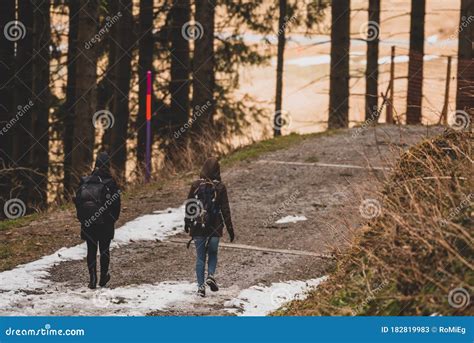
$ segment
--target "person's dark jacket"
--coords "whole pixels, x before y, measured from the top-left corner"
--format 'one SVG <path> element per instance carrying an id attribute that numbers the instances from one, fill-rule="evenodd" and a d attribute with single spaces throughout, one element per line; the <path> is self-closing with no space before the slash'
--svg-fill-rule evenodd
<path id="1" fill-rule="evenodd" d="M 102 240 L 110 240 L 114 238 L 115 226 L 115 222 L 119 219 L 121 208 L 120 190 L 110 171 L 110 159 L 107 153 L 103 152 L 97 156 L 94 172 L 93 170 L 92 175 L 100 177 L 106 184 L 110 191 L 111 196 L 110 205 L 107 205 L 107 210 L 104 214 L 104 224 L 93 224 L 87 227 L 82 224 L 81 227 L 81 238 L 84 240 L 90 239 L 95 241 Z M 83 181 L 81 180 L 80 187 Z"/>
<path id="2" fill-rule="evenodd" d="M 188 199 L 193 199 L 196 191 L 200 184 L 205 180 L 214 182 L 216 193 L 216 199 L 217 205 L 220 210 L 220 214 L 214 217 L 213 222 L 208 226 L 203 228 L 199 226 L 197 227 L 193 227 L 191 218 L 185 218 L 185 230 L 190 233 L 191 236 L 222 237 L 224 224 L 228 232 L 232 242 L 234 238 L 234 233 L 227 191 L 225 184 L 221 181 L 220 170 L 220 166 L 216 158 L 209 158 L 203 165 L 200 175 L 200 179 L 194 181 L 191 186 L 188 196 Z"/>

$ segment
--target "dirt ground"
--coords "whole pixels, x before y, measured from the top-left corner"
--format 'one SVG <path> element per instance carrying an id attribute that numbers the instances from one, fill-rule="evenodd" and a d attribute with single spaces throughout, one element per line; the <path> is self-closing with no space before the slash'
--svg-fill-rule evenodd
<path id="1" fill-rule="evenodd" d="M 222 171 L 222 178 L 228 189 L 236 235 L 236 243 L 268 248 L 301 250 L 318 253 L 330 253 L 334 248 L 342 250 L 352 234 L 368 219 L 361 216 L 359 208 L 363 199 L 380 199 L 377 190 L 384 179 L 389 174 L 389 170 L 372 170 L 369 166 L 389 168 L 400 154 L 409 146 L 428 136 L 440 133 L 440 128 L 412 127 L 397 127 L 393 126 L 374 129 L 349 130 L 333 135 L 317 137 L 306 140 L 287 149 L 263 155 L 257 160 L 242 162 Z M 223 304 L 242 290 L 254 285 L 293 280 L 306 280 L 322 276 L 332 264 L 331 260 L 318 258 L 260 251 L 248 251 L 221 247 L 217 275 L 222 291 L 204 301 L 177 308 L 149 313 L 153 315 L 207 315 L 226 314 Z M 164 281 L 181 281 L 194 282 L 194 248 L 166 241 L 138 241 L 112 250 L 111 275 L 110 288 L 133 285 L 152 284 Z M 126 209 L 122 222 L 140 214 L 171 207 L 175 207 L 182 203 L 187 192 L 187 185 L 177 185 L 167 190 L 154 190 L 145 196 L 129 199 L 128 203 L 136 203 L 132 209 Z M 50 270 L 51 281 L 66 288 L 76 289 L 85 285 L 88 279 L 85 260 L 59 263 Z M 308 219 L 294 223 L 276 224 L 277 220 L 288 215 L 303 216 Z M 172 238 L 188 238 L 184 232 Z M 74 219 L 61 219 L 71 225 Z M 319 166 L 315 163 L 333 164 L 331 166 Z M 71 239 L 70 244 L 77 243 L 77 239 Z M 59 234 L 62 227 L 55 227 Z M 368 168 L 354 168 L 346 165 Z M 229 241 L 226 235 L 222 241 Z"/>

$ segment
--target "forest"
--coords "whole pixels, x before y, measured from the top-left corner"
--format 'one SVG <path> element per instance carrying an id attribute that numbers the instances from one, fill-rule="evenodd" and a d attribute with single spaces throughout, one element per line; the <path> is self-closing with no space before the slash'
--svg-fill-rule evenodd
<path id="1" fill-rule="evenodd" d="M 5 0 L 1 2 L 0 19 L 2 32 L 1 53 L 0 123 L 1 195 L 3 201 L 13 198 L 23 199 L 30 211 L 44 209 L 48 203 L 68 201 L 80 177 L 90 170 L 94 155 L 101 150 L 110 151 L 114 173 L 123 181 L 142 181 L 146 162 L 146 72 L 152 73 L 151 132 L 153 169 L 185 167 L 206 154 L 222 151 L 234 137 L 246 135 L 254 122 L 280 136 L 287 120 L 283 106 L 284 60 L 287 30 L 296 27 L 306 33 L 317 32 L 320 23 L 326 18 L 331 18 L 330 47 L 329 106 L 326 120 L 328 129 L 349 127 L 350 33 L 350 0 L 272 1 L 185 1 L 121 0 L 115 1 Z M 409 58 L 406 109 L 395 118 L 392 110 L 393 90 L 379 88 L 379 41 L 381 0 L 369 0 L 367 9 L 366 41 L 365 100 L 365 120 L 374 126 L 385 106 L 389 113 L 386 122 L 398 121 L 409 124 L 422 124 L 424 33 L 425 0 L 411 2 Z M 453 73 L 457 89 L 455 111 L 472 107 L 472 29 L 468 29 L 472 15 L 472 1 L 461 0 L 457 68 Z M 263 65 L 276 54 L 276 71 L 270 77 L 275 80 L 274 104 L 259 104 L 251 93 L 236 96 L 243 68 Z M 244 39 L 244 32 L 259 34 L 260 40 L 252 42 Z"/>
<path id="2" fill-rule="evenodd" d="M 474 0 L 0 0 L 0 316 L 18 316 L 370 316 L 460 316 L 472 314 L 474 195 L 472 159 L 472 128 L 474 112 L 474 65 L 473 60 Z M 353 333 L 343 329 L 333 335 Z"/>

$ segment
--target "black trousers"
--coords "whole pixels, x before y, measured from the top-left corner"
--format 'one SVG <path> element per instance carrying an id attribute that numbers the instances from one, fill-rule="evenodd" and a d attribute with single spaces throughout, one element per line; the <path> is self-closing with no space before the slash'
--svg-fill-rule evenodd
<path id="1" fill-rule="evenodd" d="M 97 257 L 97 252 L 99 249 L 100 255 L 100 272 L 104 277 L 108 273 L 110 261 L 110 246 L 111 240 L 107 239 L 108 240 L 94 240 L 90 238 L 86 240 L 87 246 L 87 261 L 88 269 L 90 273 L 95 273 L 97 268 L 96 269 Z"/>

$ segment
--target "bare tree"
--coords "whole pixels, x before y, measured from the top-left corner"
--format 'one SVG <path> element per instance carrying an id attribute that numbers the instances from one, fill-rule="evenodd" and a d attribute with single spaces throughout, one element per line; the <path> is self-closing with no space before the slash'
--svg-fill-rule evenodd
<path id="1" fill-rule="evenodd" d="M 33 49 L 34 53 L 32 61 L 33 71 L 33 88 L 32 88 L 34 105 L 31 110 L 32 118 L 32 132 L 33 140 L 31 150 L 31 167 L 37 171 L 32 177 L 34 185 L 30 190 L 29 199 L 35 208 L 43 208 L 47 206 L 48 173 L 49 165 L 49 121 L 50 99 L 49 79 L 50 75 L 50 53 L 51 41 L 50 8 L 50 0 L 36 0 L 33 9 Z"/>
<path id="2" fill-rule="evenodd" d="M 379 112 L 377 108 L 378 104 L 378 73 L 379 45 L 380 23 L 380 0 L 369 0 L 369 5 L 367 41 L 367 56 L 366 79 L 366 91 L 365 100 L 366 104 L 365 119 L 377 122 L 378 120 Z"/>
<path id="3" fill-rule="evenodd" d="M 67 76 L 66 97 L 64 109 L 64 132 L 63 136 L 64 154 L 64 195 L 67 199 L 72 194 L 71 181 L 72 156 L 74 129 L 74 107 L 76 100 L 76 94 L 75 90 L 76 82 L 76 69 L 77 47 L 79 16 L 78 18 L 79 6 L 79 1 L 69 1 L 69 27 L 68 38 L 67 69 Z"/>
<path id="4" fill-rule="evenodd" d="M 189 41 L 182 32 L 182 28 L 190 21 L 190 0 L 174 0 L 171 12 L 171 20 L 170 24 L 171 28 L 171 79 L 169 87 L 171 96 L 171 104 L 170 109 L 172 116 L 172 124 L 175 130 L 186 123 L 189 117 L 190 75 L 190 52 Z"/>
<path id="5" fill-rule="evenodd" d="M 98 0 L 79 0 L 80 9 L 79 14 L 77 49 L 78 55 L 76 61 L 76 84 L 75 89 L 78 96 L 75 103 L 74 110 L 74 132 L 71 164 L 73 173 L 71 185 L 74 189 L 77 184 L 79 176 L 89 172 L 92 164 L 94 143 L 94 127 L 92 121 L 93 116 L 96 110 L 97 98 L 96 74 L 97 60 L 96 45 L 90 43 L 93 36 L 97 33 L 98 13 Z"/>
<path id="6" fill-rule="evenodd" d="M 117 35 L 115 37 L 117 41 L 115 45 L 116 49 L 116 62 L 117 66 L 114 70 L 114 93 L 113 114 L 115 118 L 115 123 L 111 130 L 111 159 L 112 165 L 120 178 L 124 179 L 127 156 L 127 136 L 130 113 L 129 108 L 129 100 L 131 72 L 132 49 L 134 41 L 132 34 L 133 30 L 132 0 L 117 0 L 118 8 L 117 14 L 122 14 L 115 26 Z"/>
<path id="7" fill-rule="evenodd" d="M 461 0 L 460 24 L 459 29 L 458 56 L 457 85 L 456 110 L 472 111 L 474 100 L 474 83 L 473 42 L 474 23 L 471 22 L 474 17 L 474 0 Z M 472 112 L 470 115 L 473 116 Z"/>
<path id="8" fill-rule="evenodd" d="M 12 152 L 12 134 L 5 131 L 7 124 L 11 119 L 14 106 L 13 99 L 14 55 L 14 41 L 3 36 L 0 40 L 0 131 L 0 170 L 10 165 Z M 8 27 L 12 23 L 15 18 L 15 0 L 0 1 L 0 32 L 3 34 Z M 0 173 L 0 200 L 8 200 L 10 187 L 10 177 L 4 173 Z M 0 217 L 4 214 L 0 211 Z"/>
<path id="9" fill-rule="evenodd" d="M 426 0 L 412 0 L 411 5 L 410 43 L 409 59 L 407 105 L 406 118 L 406 124 L 420 124 L 422 115 L 421 112 L 423 92 L 423 69 L 424 47 L 425 10 Z"/>
<path id="10" fill-rule="evenodd" d="M 330 78 L 330 96 L 329 113 L 328 128 L 332 129 L 335 128 L 347 127 L 349 120 L 349 61 L 350 39 L 350 0 L 333 0 L 331 12 L 332 17 L 331 36 L 331 55 Z"/>
<path id="11" fill-rule="evenodd" d="M 287 7 L 287 0 L 279 0 L 279 15 L 278 30 L 277 34 L 278 38 L 277 59 L 276 75 L 277 73 L 276 83 L 275 108 L 274 121 L 274 136 L 281 136 L 282 117 L 281 119 L 282 103 L 283 81 L 284 55 L 285 45 L 286 41 L 285 30 L 285 26 Z"/>
<path id="12" fill-rule="evenodd" d="M 216 0 L 196 0 L 195 5 L 195 17 L 196 25 L 194 33 L 193 76 L 193 90 L 192 107 L 196 108 L 197 106 L 202 107 L 209 102 L 211 105 L 206 107 L 206 111 L 201 115 L 193 126 L 195 128 L 212 125 L 215 108 L 215 101 L 214 97 L 215 85 L 215 71 L 214 28 Z"/>

